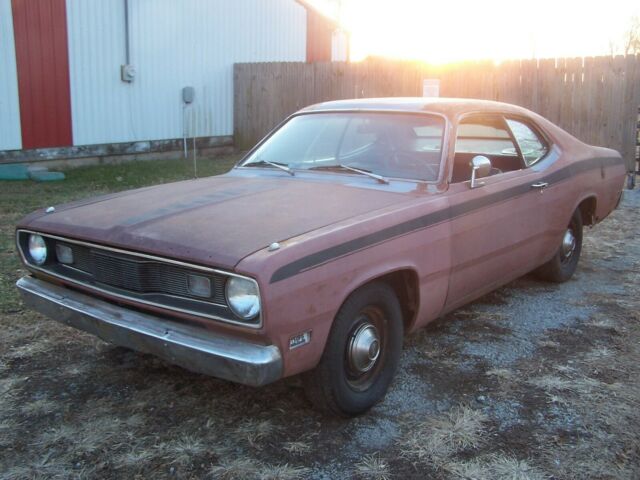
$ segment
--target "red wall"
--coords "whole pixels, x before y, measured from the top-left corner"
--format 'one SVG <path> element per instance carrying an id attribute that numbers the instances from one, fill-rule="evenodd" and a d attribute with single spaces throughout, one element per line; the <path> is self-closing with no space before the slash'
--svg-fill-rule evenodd
<path id="1" fill-rule="evenodd" d="M 311 8 L 307 8 L 307 49 L 306 56 L 307 62 L 326 62 L 331 61 L 332 47 L 332 35 L 335 28 L 335 24 Z"/>
<path id="2" fill-rule="evenodd" d="M 65 0 L 12 0 L 14 30 L 17 68 L 23 149 L 64 146 L 72 145 L 71 113 Z"/>

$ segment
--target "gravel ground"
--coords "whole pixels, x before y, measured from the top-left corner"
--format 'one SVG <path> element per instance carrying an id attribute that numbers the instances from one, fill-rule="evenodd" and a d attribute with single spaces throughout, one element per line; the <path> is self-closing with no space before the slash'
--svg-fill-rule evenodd
<path id="1" fill-rule="evenodd" d="M 640 191 L 626 191 L 621 207 L 600 225 L 585 232 L 583 255 L 576 276 L 566 284 L 552 286 L 527 276 L 438 321 L 407 339 L 398 376 L 385 400 L 366 415 L 352 420 L 329 419 L 316 413 L 305 400 L 299 379 L 293 378 L 259 389 L 252 389 L 193 374 L 151 357 L 114 347 L 19 308 L 3 315 L 0 345 L 0 478 L 146 478 L 375 478 L 489 478 L 522 480 L 549 478 L 640 479 L 640 386 L 640 300 L 637 294 L 640 266 Z"/>

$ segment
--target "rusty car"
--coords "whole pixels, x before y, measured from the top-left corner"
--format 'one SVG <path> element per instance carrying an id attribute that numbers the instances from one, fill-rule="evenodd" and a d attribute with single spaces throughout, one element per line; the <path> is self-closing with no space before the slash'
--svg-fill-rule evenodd
<path id="1" fill-rule="evenodd" d="M 398 368 L 404 336 L 445 314 L 531 271 L 550 282 L 565 282 L 573 276 L 581 253 L 583 227 L 601 222 L 620 202 L 626 171 L 619 152 L 585 144 L 541 116 L 518 106 L 482 100 L 423 98 L 337 100 L 308 107 L 287 118 L 223 175 L 143 188 L 41 209 L 21 220 L 16 229 L 17 250 L 29 274 L 16 283 L 27 305 L 47 316 L 121 346 L 149 353 L 190 370 L 257 387 L 300 373 L 310 402 L 334 415 L 353 416 L 365 412 L 384 397 Z"/>

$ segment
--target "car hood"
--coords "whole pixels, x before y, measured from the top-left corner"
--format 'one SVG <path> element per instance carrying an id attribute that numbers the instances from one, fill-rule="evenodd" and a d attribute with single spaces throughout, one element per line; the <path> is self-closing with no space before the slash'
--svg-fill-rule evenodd
<path id="1" fill-rule="evenodd" d="M 231 269 L 243 258 L 275 242 L 280 242 L 331 224 L 407 200 L 406 194 L 348 184 L 323 181 L 313 181 L 290 177 L 247 177 L 235 175 L 225 175 L 174 183 L 113 194 L 55 207 L 54 213 L 36 212 L 24 220 L 19 227 L 122 248 Z"/>

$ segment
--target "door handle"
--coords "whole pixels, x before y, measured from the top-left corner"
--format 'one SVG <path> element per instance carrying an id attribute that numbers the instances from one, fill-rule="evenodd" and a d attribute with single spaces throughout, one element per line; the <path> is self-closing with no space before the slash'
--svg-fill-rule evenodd
<path id="1" fill-rule="evenodd" d="M 532 184 L 531 187 L 537 189 L 543 189 L 548 186 L 548 183 L 546 182 L 539 182 Z"/>

